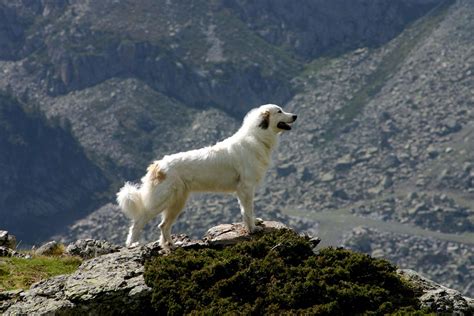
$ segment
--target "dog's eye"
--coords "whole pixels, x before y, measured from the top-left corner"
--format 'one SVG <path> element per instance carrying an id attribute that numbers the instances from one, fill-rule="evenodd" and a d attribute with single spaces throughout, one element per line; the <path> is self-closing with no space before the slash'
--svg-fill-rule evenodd
<path id="1" fill-rule="evenodd" d="M 282 113 L 282 110 L 278 110 L 277 113 Z"/>

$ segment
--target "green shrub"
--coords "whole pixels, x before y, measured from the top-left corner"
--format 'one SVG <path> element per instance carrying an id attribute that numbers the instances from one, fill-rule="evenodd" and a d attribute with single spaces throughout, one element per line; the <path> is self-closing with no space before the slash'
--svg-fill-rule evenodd
<path id="1" fill-rule="evenodd" d="M 342 249 L 326 248 L 315 255 L 308 240 L 289 230 L 282 230 L 262 235 L 254 240 L 240 243 L 234 246 L 221 249 L 200 249 L 190 250 L 178 249 L 168 256 L 155 257 L 145 265 L 145 281 L 153 289 L 152 306 L 160 314 L 178 315 L 183 314 L 235 314 L 292 313 L 330 315 L 349 315 L 365 313 L 382 314 L 418 310 L 416 295 L 409 285 L 400 279 L 395 272 L 396 268 L 385 260 L 371 258 L 367 255 Z"/>

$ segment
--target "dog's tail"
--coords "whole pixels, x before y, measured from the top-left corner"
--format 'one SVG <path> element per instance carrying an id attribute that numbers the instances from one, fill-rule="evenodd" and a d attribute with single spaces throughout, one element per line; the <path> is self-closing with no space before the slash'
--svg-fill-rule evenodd
<path id="1" fill-rule="evenodd" d="M 120 190 L 117 194 L 117 201 L 120 207 L 127 217 L 131 219 L 137 219 L 142 217 L 142 215 L 145 211 L 145 207 L 143 201 L 142 194 L 141 194 L 139 185 L 134 184 L 127 182 Z"/>

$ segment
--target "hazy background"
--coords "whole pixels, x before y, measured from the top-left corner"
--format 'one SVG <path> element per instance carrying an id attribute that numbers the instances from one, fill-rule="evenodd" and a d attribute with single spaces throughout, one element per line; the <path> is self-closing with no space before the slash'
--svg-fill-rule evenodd
<path id="1" fill-rule="evenodd" d="M 123 244 L 129 222 L 114 205 L 115 194 L 124 181 L 138 181 L 150 161 L 166 154 L 212 144 L 234 133 L 248 109 L 266 103 L 276 103 L 299 115 L 292 131 L 284 134 L 273 165 L 257 195 L 256 212 L 260 218 L 280 220 L 299 230 L 320 235 L 324 245 L 344 245 L 418 271 L 469 296 L 474 296 L 474 19 L 474 2 L 470 0 L 289 0 L 273 1 L 217 0 L 209 1 L 113 0 L 93 1 L 41 0 L 0 1 L 0 227 L 17 236 L 24 247 L 56 238 L 66 242 L 80 238 L 104 239 Z M 192 198 L 172 231 L 198 237 L 214 224 L 241 220 L 237 203 L 232 196 L 202 195 Z M 157 228 L 150 224 L 144 239 L 157 239 Z"/>

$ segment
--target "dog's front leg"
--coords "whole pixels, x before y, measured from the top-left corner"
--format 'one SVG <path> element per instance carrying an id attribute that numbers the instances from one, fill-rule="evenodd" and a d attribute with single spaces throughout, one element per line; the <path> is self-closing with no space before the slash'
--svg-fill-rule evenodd
<path id="1" fill-rule="evenodd" d="M 261 229 L 261 227 L 257 227 L 255 224 L 254 207 L 253 203 L 254 195 L 255 190 L 253 186 L 247 186 L 241 185 L 238 190 L 237 193 L 238 200 L 241 208 L 241 212 L 245 226 L 249 233 L 253 233 Z"/>

